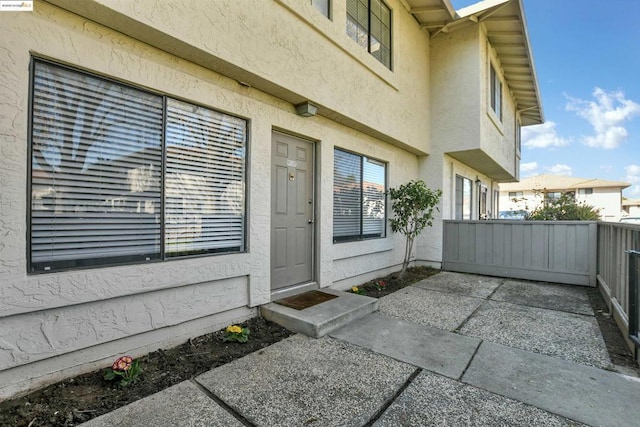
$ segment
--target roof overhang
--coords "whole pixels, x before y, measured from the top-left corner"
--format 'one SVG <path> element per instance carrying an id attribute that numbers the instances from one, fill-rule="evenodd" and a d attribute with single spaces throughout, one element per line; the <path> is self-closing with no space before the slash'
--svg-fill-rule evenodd
<path id="1" fill-rule="evenodd" d="M 527 27 L 521 0 L 485 0 L 454 12 L 449 0 L 403 0 L 407 8 L 419 23 L 432 37 L 472 25 L 484 25 L 491 45 L 494 49 L 503 71 L 505 82 L 512 94 L 523 126 L 539 124 L 544 122 L 542 105 L 532 53 L 529 42 Z"/>

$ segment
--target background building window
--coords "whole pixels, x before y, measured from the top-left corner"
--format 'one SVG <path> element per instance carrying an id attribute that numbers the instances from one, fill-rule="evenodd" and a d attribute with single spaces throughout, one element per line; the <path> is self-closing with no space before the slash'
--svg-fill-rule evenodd
<path id="1" fill-rule="evenodd" d="M 347 0 L 347 34 L 359 44 L 368 50 L 367 51 L 388 68 L 391 69 L 391 11 L 382 0 Z"/>
<path id="2" fill-rule="evenodd" d="M 517 192 L 509 192 L 508 194 L 509 198 L 514 198 L 523 197 L 523 192 L 519 191 Z"/>
<path id="3" fill-rule="evenodd" d="M 150 261 L 173 256 L 217 252 L 238 252 L 244 249 L 244 192 L 246 125 L 244 120 L 39 60 L 33 60 L 31 138 L 30 271 L 37 272 L 100 265 Z"/>
<path id="4" fill-rule="evenodd" d="M 593 194 L 593 188 L 580 188 L 582 189 L 578 189 L 578 194 L 581 195 L 588 195 Z"/>
<path id="5" fill-rule="evenodd" d="M 501 102 L 502 92 L 502 85 L 498 74 L 492 63 L 490 66 L 490 102 L 491 108 L 494 112 L 499 120 L 503 119 L 502 118 L 502 106 Z"/>
<path id="6" fill-rule="evenodd" d="M 381 162 L 335 148 L 334 153 L 334 187 L 333 230 L 334 242 L 357 240 L 372 238 L 384 237 L 386 226 L 386 201 L 385 197 L 386 187 L 386 165 Z"/>
<path id="7" fill-rule="evenodd" d="M 472 182 L 470 179 L 457 175 L 456 174 L 455 197 L 455 220 L 471 220 L 472 198 Z"/>

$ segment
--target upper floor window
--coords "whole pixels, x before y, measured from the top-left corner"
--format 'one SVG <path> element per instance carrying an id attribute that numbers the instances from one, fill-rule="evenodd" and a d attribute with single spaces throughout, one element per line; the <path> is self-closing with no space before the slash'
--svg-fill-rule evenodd
<path id="1" fill-rule="evenodd" d="M 515 192 L 509 192 L 508 194 L 509 198 L 512 198 L 523 197 L 523 193 L 522 191 L 519 191 Z"/>
<path id="2" fill-rule="evenodd" d="M 334 149 L 334 187 L 333 228 L 334 242 L 358 240 L 385 236 L 386 204 L 386 165 L 379 161 L 338 149 Z"/>
<path id="3" fill-rule="evenodd" d="M 502 120 L 502 85 L 498 74 L 492 63 L 490 66 L 490 104 L 491 108 L 496 115 L 499 120 Z"/>
<path id="4" fill-rule="evenodd" d="M 311 0 L 311 3 L 324 15 L 328 18 L 331 18 L 330 13 L 330 4 L 331 0 Z"/>
<path id="5" fill-rule="evenodd" d="M 388 68 L 391 69 L 391 11 L 382 0 L 347 0 L 347 34 L 362 46 L 367 49 L 369 53 Z"/>
<path id="6" fill-rule="evenodd" d="M 40 60 L 34 60 L 31 120 L 31 152 L 29 261 L 30 271 L 39 272 L 91 266 L 141 262 L 188 255 L 244 251 L 245 219 L 245 170 L 246 122 L 242 119 Z"/>

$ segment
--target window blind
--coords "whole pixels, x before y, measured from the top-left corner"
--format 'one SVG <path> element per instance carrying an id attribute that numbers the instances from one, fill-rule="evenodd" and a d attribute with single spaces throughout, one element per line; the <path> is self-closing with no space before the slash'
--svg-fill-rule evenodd
<path id="1" fill-rule="evenodd" d="M 201 107 L 169 98 L 167 108 L 167 143 L 165 203 L 165 248 L 167 256 L 225 250 L 242 251 L 244 240 L 244 151 L 246 124 L 243 120 Z"/>
<path id="2" fill-rule="evenodd" d="M 385 215 L 385 166 L 381 163 L 367 158 L 363 158 L 363 203 L 362 207 L 363 229 L 362 231 L 363 237 L 380 237 L 384 235 Z"/>
<path id="3" fill-rule="evenodd" d="M 340 240 L 346 237 L 359 236 L 361 228 L 361 202 L 362 198 L 361 189 L 361 161 L 359 156 L 339 150 L 334 150 L 334 196 L 333 219 L 333 230 L 334 240 Z"/>
<path id="4" fill-rule="evenodd" d="M 126 263 L 177 256 L 216 252 L 237 252 L 244 249 L 245 212 L 245 167 L 246 121 L 199 106 L 150 93 L 41 60 L 34 60 L 31 123 L 31 146 L 30 271 L 37 272 L 87 266 Z"/>
<path id="5" fill-rule="evenodd" d="M 333 227 L 334 241 L 342 241 L 385 236 L 385 197 L 386 167 L 383 163 L 358 155 L 335 149 L 334 154 L 334 190 Z"/>
<path id="6" fill-rule="evenodd" d="M 47 270 L 57 266 L 71 266 L 99 264 L 122 258 L 146 259 L 157 258 L 160 253 L 160 193 L 162 116 L 162 98 L 136 89 L 40 61 L 35 61 L 32 97 L 32 123 L 31 242 L 31 268 L 36 271 Z"/>

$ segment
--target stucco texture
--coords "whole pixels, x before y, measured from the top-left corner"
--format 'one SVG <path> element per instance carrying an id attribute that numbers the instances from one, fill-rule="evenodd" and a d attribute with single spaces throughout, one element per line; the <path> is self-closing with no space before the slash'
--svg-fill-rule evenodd
<path id="1" fill-rule="evenodd" d="M 418 176 L 418 156 L 429 150 L 428 37 L 398 2 L 391 1 L 394 12 L 394 72 L 385 68 L 344 34 L 344 5 L 334 1 L 336 21 L 326 20 L 316 9 L 296 1 L 262 2 L 263 8 L 248 7 L 249 2 L 215 2 L 203 9 L 202 2 L 52 1 L 36 1 L 33 13 L 0 14 L 1 91 L 0 109 L 0 180 L 3 186 L 0 197 L 0 397 L 96 367 L 115 354 L 135 349 L 134 354 L 161 347 L 254 314 L 257 306 L 270 301 L 270 204 L 271 135 L 274 128 L 315 142 L 316 158 L 316 183 L 315 278 L 320 288 L 364 279 L 372 272 L 394 269 L 403 257 L 401 237 L 392 235 L 373 241 L 334 245 L 332 237 L 333 181 L 333 151 L 336 146 L 386 162 L 388 186 L 396 186 Z M 34 55 L 247 119 L 249 136 L 247 158 L 247 252 L 241 253 L 32 275 L 27 274 L 27 236 L 30 61 Z M 324 114 L 309 118 L 297 116 L 291 99 L 316 101 Z M 53 3 L 69 7 L 80 5 L 82 9 L 71 13 Z M 246 77 L 255 87 L 238 84 Z M 95 14 L 108 22 L 95 22 Z"/>

